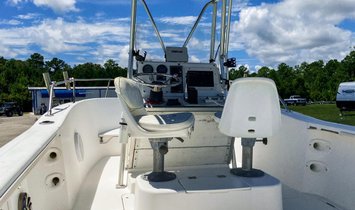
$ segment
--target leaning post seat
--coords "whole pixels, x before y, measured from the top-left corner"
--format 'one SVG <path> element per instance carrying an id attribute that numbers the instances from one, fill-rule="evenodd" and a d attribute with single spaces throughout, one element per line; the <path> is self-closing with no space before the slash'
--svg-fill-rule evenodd
<path id="1" fill-rule="evenodd" d="M 253 147 L 257 138 L 265 138 L 273 136 L 278 130 L 281 124 L 281 115 L 279 98 L 276 86 L 273 80 L 265 78 L 255 78 L 241 78 L 234 81 L 230 87 L 219 125 L 219 130 L 225 135 L 233 137 L 241 137 L 242 151 L 242 168 L 235 168 L 231 170 L 232 174 L 245 177 L 260 177 L 265 174 L 260 170 L 252 168 L 253 152 Z"/>
<path id="2" fill-rule="evenodd" d="M 156 115 L 149 115 L 145 110 L 142 96 L 139 89 L 134 81 L 123 77 L 119 77 L 114 80 L 117 95 L 118 95 L 123 112 L 123 117 L 128 128 L 128 135 L 133 138 L 140 138 L 144 137 L 149 139 L 151 145 L 153 150 L 153 171 L 147 176 L 148 180 L 154 182 L 169 181 L 175 179 L 176 175 L 173 173 L 164 171 L 164 156 L 168 151 L 168 141 L 173 139 L 174 137 L 179 138 L 188 137 L 191 133 L 194 123 L 194 117 L 192 113 L 180 113 Z"/>

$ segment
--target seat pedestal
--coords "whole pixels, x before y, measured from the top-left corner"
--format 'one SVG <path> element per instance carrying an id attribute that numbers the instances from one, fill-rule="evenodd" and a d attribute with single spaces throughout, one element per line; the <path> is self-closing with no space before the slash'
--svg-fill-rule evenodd
<path id="1" fill-rule="evenodd" d="M 252 168 L 253 154 L 253 148 L 255 144 L 256 140 L 255 138 L 243 138 L 241 139 L 242 151 L 242 168 L 235 168 L 231 169 L 231 173 L 237 176 L 248 177 L 260 177 L 264 175 L 264 172 L 258 169 L 256 169 Z"/>
<path id="2" fill-rule="evenodd" d="M 172 138 L 153 138 L 148 140 L 150 141 L 153 151 L 153 171 L 149 174 L 147 176 L 147 180 L 151 182 L 162 182 L 174 180 L 177 176 L 173 173 L 164 171 L 164 156 L 168 151 L 168 141 L 172 139 Z"/>

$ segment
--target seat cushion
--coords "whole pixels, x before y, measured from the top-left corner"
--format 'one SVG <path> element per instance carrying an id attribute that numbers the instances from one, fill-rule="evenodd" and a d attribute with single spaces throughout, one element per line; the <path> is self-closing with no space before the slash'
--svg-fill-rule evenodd
<path id="1" fill-rule="evenodd" d="M 173 114 L 151 115 L 147 115 L 139 116 L 136 118 L 139 125 L 146 130 L 151 131 L 173 131 L 180 130 L 188 128 L 192 126 L 194 122 L 194 118 L 192 113 L 175 113 Z"/>

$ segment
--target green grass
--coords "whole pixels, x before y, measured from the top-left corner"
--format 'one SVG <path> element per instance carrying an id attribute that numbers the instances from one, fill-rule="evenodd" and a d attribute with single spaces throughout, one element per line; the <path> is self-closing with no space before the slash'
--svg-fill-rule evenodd
<path id="1" fill-rule="evenodd" d="M 289 106 L 290 109 L 297 112 L 313 117 L 319 119 L 332 122 L 344 124 L 351 125 L 355 126 L 355 112 L 344 112 L 343 116 L 340 116 L 340 114 L 339 110 L 336 106 L 335 104 L 310 104 L 312 105 L 300 106 Z"/>

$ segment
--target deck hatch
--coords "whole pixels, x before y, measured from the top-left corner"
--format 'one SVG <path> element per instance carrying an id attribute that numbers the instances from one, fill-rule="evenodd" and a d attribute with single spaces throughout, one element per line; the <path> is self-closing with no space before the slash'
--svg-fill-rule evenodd
<path id="1" fill-rule="evenodd" d="M 195 193 L 203 191 L 203 192 L 210 191 L 220 191 L 241 190 L 251 190 L 251 187 L 240 179 L 236 179 L 235 177 L 227 177 L 210 176 L 206 177 L 197 177 L 194 179 L 185 178 L 179 179 L 179 183 L 180 183 L 187 193 Z"/>

